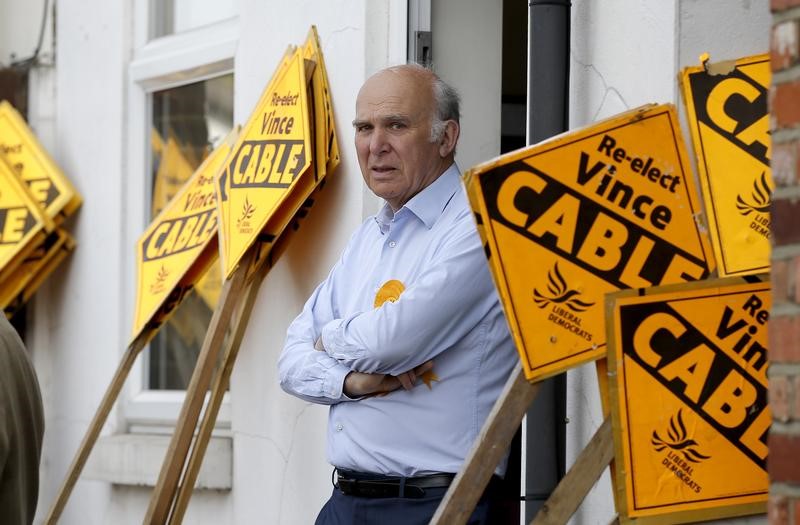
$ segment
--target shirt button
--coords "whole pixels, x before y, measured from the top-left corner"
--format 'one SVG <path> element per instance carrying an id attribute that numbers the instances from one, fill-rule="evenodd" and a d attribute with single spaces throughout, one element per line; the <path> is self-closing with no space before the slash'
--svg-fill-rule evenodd
<path id="1" fill-rule="evenodd" d="M 341 424 L 337 424 L 336 427 L 337 432 L 341 432 L 343 430 L 343 426 Z"/>
<path id="2" fill-rule="evenodd" d="M 397 243 L 394 241 L 390 241 L 389 244 L 390 247 L 393 248 L 395 247 Z"/>

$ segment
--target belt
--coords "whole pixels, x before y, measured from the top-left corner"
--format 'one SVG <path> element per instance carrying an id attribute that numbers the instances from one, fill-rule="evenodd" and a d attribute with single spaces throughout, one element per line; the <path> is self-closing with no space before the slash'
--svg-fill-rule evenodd
<path id="1" fill-rule="evenodd" d="M 426 493 L 425 489 L 442 488 L 449 487 L 455 475 L 446 473 L 414 477 L 394 477 L 352 472 L 336 469 L 337 479 L 335 485 L 343 494 L 347 495 L 371 498 L 423 498 Z"/>

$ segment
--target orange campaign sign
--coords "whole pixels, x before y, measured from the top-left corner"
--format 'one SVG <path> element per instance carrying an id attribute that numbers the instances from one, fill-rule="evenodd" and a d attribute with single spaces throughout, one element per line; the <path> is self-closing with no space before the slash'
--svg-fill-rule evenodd
<path id="1" fill-rule="evenodd" d="M 261 234 L 267 224 L 312 164 L 310 111 L 306 89 L 306 67 L 302 49 L 295 49 L 282 63 L 266 88 L 219 175 L 216 185 L 222 223 L 220 230 L 221 251 L 225 276 L 230 277 L 247 250 Z M 277 236 L 281 231 L 269 232 Z"/>
<path id="2" fill-rule="evenodd" d="M 767 101 L 771 75 L 768 54 L 733 61 L 688 68 L 683 71 L 681 78 L 689 125 L 698 161 L 698 168 L 719 276 L 743 275 L 769 271 L 770 243 L 770 207 L 773 184 L 770 167 L 771 145 L 768 105 Z"/>
<path id="3" fill-rule="evenodd" d="M 81 198 L 75 189 L 35 137 L 19 113 L 6 101 L 0 101 L 0 150 L 15 173 L 26 183 L 33 198 L 41 204 L 47 215 L 59 224 L 64 217 L 73 213 L 81 205 Z"/>
<path id="4" fill-rule="evenodd" d="M 770 286 L 755 279 L 728 278 L 621 292 L 607 296 L 609 344 L 608 359 L 612 420 L 615 445 L 616 506 L 623 522 L 630 520 L 664 523 L 680 523 L 764 512 L 769 486 L 766 464 L 768 452 L 766 434 L 771 423 L 766 372 L 769 311 L 771 305 Z"/>
<path id="5" fill-rule="evenodd" d="M 487 256 L 528 380 L 540 379 L 605 355 L 604 294 L 621 289 L 695 280 L 707 278 L 713 268 L 708 239 L 696 219 L 699 213 L 694 185 L 673 105 L 649 105 L 478 166 L 466 173 L 466 186 L 486 248 Z"/>
<path id="6" fill-rule="evenodd" d="M 137 242 L 137 297 L 133 327 L 133 338 L 137 337 L 148 324 L 160 324 L 174 309 L 183 297 L 217 257 L 215 238 L 217 230 L 216 197 L 213 184 L 214 176 L 222 167 L 230 151 L 230 141 L 225 141 L 210 154 L 173 198 L 152 222 Z"/>
<path id="7" fill-rule="evenodd" d="M 4 155 L 0 154 L 0 282 L 5 281 L 22 262 L 25 257 L 55 228 L 53 221 L 47 217 L 42 209 L 30 194 L 27 187 L 22 183 L 6 160 Z"/>

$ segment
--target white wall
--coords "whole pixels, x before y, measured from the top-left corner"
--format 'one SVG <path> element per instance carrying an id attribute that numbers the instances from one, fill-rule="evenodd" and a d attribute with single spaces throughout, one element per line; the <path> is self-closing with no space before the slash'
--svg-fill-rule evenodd
<path id="1" fill-rule="evenodd" d="M 679 100 L 678 74 L 681 68 L 697 64 L 697 58 L 702 52 L 710 51 L 713 61 L 767 52 L 771 22 L 768 0 L 676 0 L 672 1 L 652 0 L 633 2 L 626 0 L 572 0 L 570 128 L 580 127 L 649 102 L 676 104 L 682 120 L 685 111 Z M 571 464 L 603 420 L 594 363 L 568 372 L 568 388 L 567 465 Z M 608 469 L 571 521 L 575 524 L 607 524 L 615 514 Z M 764 523 L 765 516 L 728 520 L 740 523 Z M 684 125 L 684 138 L 689 137 Z"/>
<path id="2" fill-rule="evenodd" d="M 127 323 L 120 315 L 120 275 L 121 185 L 123 178 L 123 153 L 124 64 L 127 28 L 122 4 L 63 0 L 58 2 L 57 34 L 77 37 L 60 39 L 57 64 L 53 155 L 84 198 L 84 204 L 69 228 L 77 240 L 78 247 L 36 296 L 30 345 L 38 363 L 48 363 L 38 369 L 44 398 L 46 427 L 42 463 L 42 481 L 39 511 L 40 520 L 50 503 L 115 367 L 122 349 L 123 328 Z M 62 523 L 102 524 L 110 522 L 107 512 L 89 512 L 101 501 L 108 501 L 112 494 L 108 485 L 84 481 L 76 487 Z M 114 427 L 113 417 L 108 430 Z"/>

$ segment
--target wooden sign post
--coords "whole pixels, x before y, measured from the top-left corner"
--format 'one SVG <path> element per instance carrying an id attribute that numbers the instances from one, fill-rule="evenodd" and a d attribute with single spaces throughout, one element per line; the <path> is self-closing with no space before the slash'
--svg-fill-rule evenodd
<path id="1" fill-rule="evenodd" d="M 137 357 L 155 331 L 143 331 L 130 345 L 125 352 L 111 381 L 99 405 L 75 456 L 68 469 L 67 474 L 51 507 L 44 521 L 48 525 L 56 525 L 66 504 L 104 425 L 112 408 L 115 403 Z"/>

